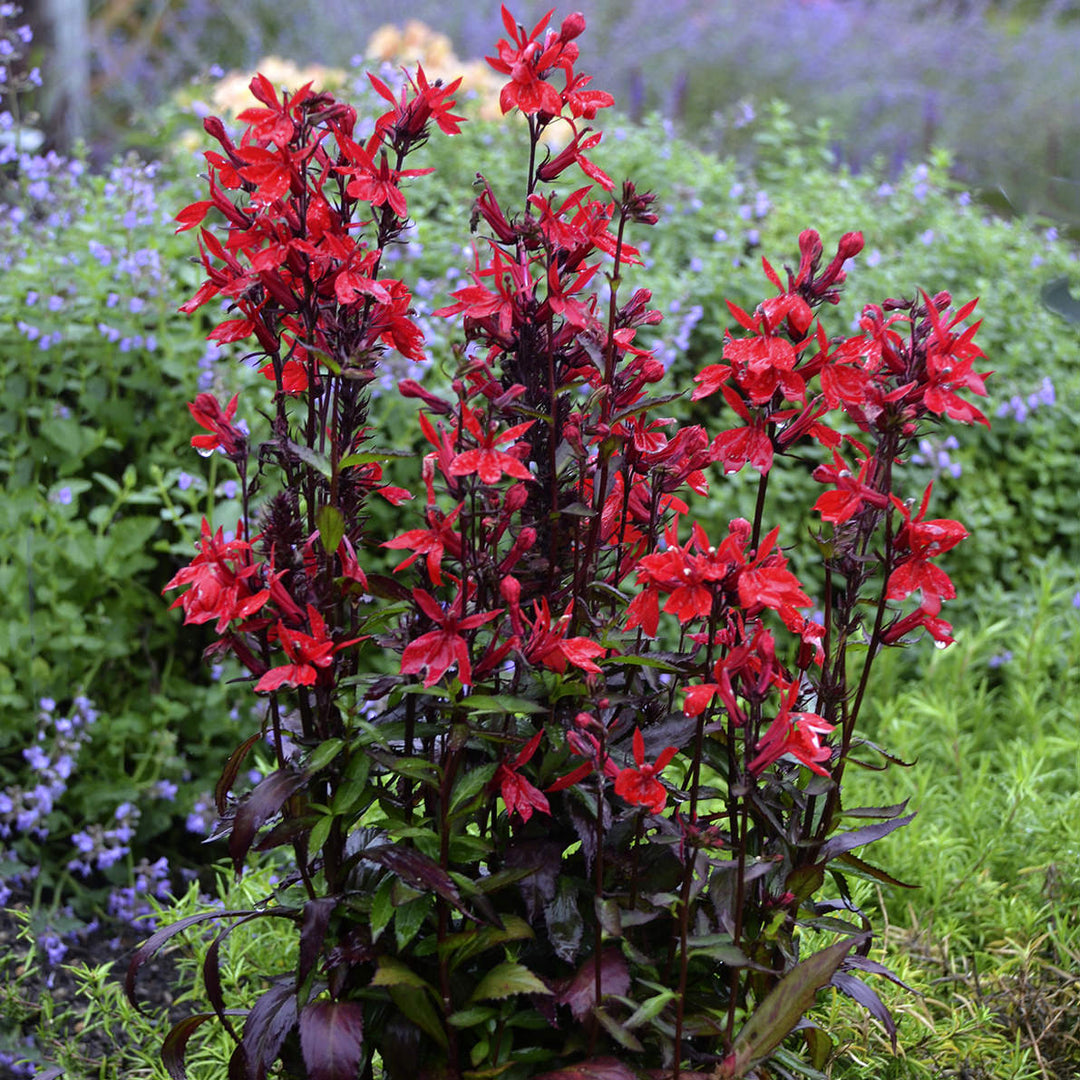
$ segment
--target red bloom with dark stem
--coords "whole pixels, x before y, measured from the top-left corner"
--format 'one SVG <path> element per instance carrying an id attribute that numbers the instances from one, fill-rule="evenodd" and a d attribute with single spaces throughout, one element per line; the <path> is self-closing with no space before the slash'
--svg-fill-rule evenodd
<path id="1" fill-rule="evenodd" d="M 535 809 L 550 815 L 550 808 L 546 795 L 517 771 L 532 758 L 543 736 L 543 729 L 532 737 L 511 763 L 501 762 L 491 783 L 498 787 L 509 816 L 517 811 L 523 823 L 527 823 Z"/>
<path id="2" fill-rule="evenodd" d="M 660 813 L 666 804 L 667 790 L 657 777 L 678 752 L 676 747 L 670 746 L 663 750 L 653 764 L 646 763 L 644 757 L 644 740 L 639 728 L 635 728 L 632 744 L 636 768 L 628 767 L 620 770 L 614 784 L 614 792 L 632 804 L 646 807 L 654 814 Z"/>
<path id="3" fill-rule="evenodd" d="M 255 692 L 270 692 L 285 687 L 312 686 L 318 678 L 318 669 L 326 669 L 333 663 L 333 654 L 361 640 L 354 638 L 335 645 L 328 634 L 325 622 L 313 605 L 307 604 L 307 613 L 312 634 L 292 630 L 279 621 L 271 636 L 281 644 L 290 663 L 269 669 L 255 684 Z"/>
<path id="4" fill-rule="evenodd" d="M 188 404 L 189 411 L 197 423 L 212 434 L 193 436 L 190 444 L 201 452 L 209 453 L 220 447 L 228 458 L 238 459 L 245 457 L 247 450 L 247 437 L 241 429 L 231 422 L 237 410 L 238 394 L 234 394 L 223 412 L 214 394 L 204 392 L 197 395 L 195 401 Z"/>
<path id="5" fill-rule="evenodd" d="M 748 771 L 755 776 L 786 754 L 790 754 L 814 772 L 824 776 L 830 775 L 822 764 L 830 759 L 832 752 L 830 748 L 821 744 L 821 737 L 830 733 L 835 727 L 816 714 L 791 711 L 799 692 L 799 685 L 797 681 L 790 686 L 780 711 L 755 748 L 760 752 L 748 765 Z"/>
<path id="6" fill-rule="evenodd" d="M 470 685 L 472 680 L 469 644 L 460 632 L 475 628 L 497 617 L 501 610 L 461 617 L 465 601 L 464 592 L 460 590 L 449 610 L 444 612 L 434 597 L 422 589 L 413 588 L 413 597 L 420 608 L 439 628 L 424 634 L 409 643 L 403 651 L 401 669 L 401 674 L 416 674 L 426 669 L 424 687 L 432 687 L 456 662 L 458 670 L 458 677 L 463 686 Z"/>

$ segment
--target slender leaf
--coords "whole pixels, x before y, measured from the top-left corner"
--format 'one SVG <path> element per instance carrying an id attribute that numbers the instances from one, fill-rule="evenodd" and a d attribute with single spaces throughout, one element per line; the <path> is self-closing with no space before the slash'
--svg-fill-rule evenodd
<path id="1" fill-rule="evenodd" d="M 274 772 L 260 782 L 237 808 L 229 841 L 229 850 L 237 875 L 241 873 L 245 858 L 256 834 L 263 824 L 279 812 L 285 801 L 308 781 L 306 774 L 282 768 Z"/>
<path id="2" fill-rule="evenodd" d="M 847 955 L 865 936 L 861 935 L 840 941 L 798 964 L 781 979 L 757 1007 L 735 1039 L 730 1054 L 722 1061 L 716 1074 L 716 1080 L 734 1080 L 745 1075 L 755 1065 L 765 1060 L 784 1039 L 813 1004 L 818 990 L 827 984 Z"/>
<path id="3" fill-rule="evenodd" d="M 290 1031 L 297 1025 L 297 1011 L 294 980 L 291 976 L 286 976 L 273 983 L 269 989 L 260 996 L 248 1014 L 244 1025 L 241 1046 L 245 1063 L 245 1074 L 248 1080 L 263 1080 L 272 1065 L 276 1060 L 283 1044 Z"/>
<path id="4" fill-rule="evenodd" d="M 893 819 L 831 836 L 822 847 L 818 856 L 819 862 L 826 863 L 840 855 L 853 849 L 875 841 L 909 823 L 916 815 L 912 813 L 904 817 Z"/>
<path id="5" fill-rule="evenodd" d="M 846 972 L 837 971 L 832 977 L 831 984 L 864 1008 L 877 1020 L 881 1023 L 890 1039 L 893 1051 L 896 1052 L 897 1040 L 897 1027 L 891 1013 L 874 990 L 860 979 Z"/>

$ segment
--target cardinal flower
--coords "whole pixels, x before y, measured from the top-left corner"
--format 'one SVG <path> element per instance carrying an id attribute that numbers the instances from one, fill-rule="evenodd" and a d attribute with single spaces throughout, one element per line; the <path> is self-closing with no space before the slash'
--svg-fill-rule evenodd
<path id="1" fill-rule="evenodd" d="M 829 775 L 821 763 L 829 760 L 832 750 L 820 743 L 821 736 L 829 734 L 835 727 L 816 714 L 805 712 L 790 712 L 798 695 L 799 685 L 796 680 L 791 686 L 779 713 L 757 745 L 758 755 L 749 763 L 748 770 L 755 776 L 786 754 L 790 754 L 814 772 L 825 777 Z"/>
<path id="2" fill-rule="evenodd" d="M 361 639 L 356 638 L 336 644 L 329 638 L 325 622 L 313 605 L 307 604 L 308 618 L 312 633 L 308 634 L 291 629 L 279 622 L 274 633 L 290 663 L 272 668 L 260 678 L 255 687 L 256 692 L 269 692 L 284 687 L 312 686 L 316 681 L 319 669 L 329 667 L 333 660 L 333 654 Z"/>
<path id="3" fill-rule="evenodd" d="M 535 809 L 550 815 L 550 807 L 546 796 L 527 779 L 517 771 L 531 759 L 540 743 L 543 735 L 542 729 L 534 735 L 512 762 L 500 764 L 493 779 L 493 784 L 499 788 L 500 793 L 509 815 L 517 812 L 521 817 L 523 823 L 528 821 Z"/>
<path id="4" fill-rule="evenodd" d="M 644 756 L 644 740 L 639 728 L 635 728 L 632 745 L 634 758 L 637 768 L 628 767 L 621 770 L 615 780 L 614 791 L 631 804 L 647 807 L 654 813 L 660 813 L 666 804 L 667 790 L 657 777 L 679 750 L 671 745 L 662 751 L 654 763 L 646 763 Z"/>
<path id="5" fill-rule="evenodd" d="M 417 674 L 426 668 L 424 686 L 429 687 L 439 680 L 452 665 L 456 663 L 461 684 L 466 686 L 471 684 L 472 676 L 468 642 L 459 632 L 477 627 L 496 617 L 502 609 L 461 618 L 465 600 L 464 592 L 460 591 L 449 609 L 445 613 L 432 595 L 421 589 L 413 588 L 413 596 L 421 610 L 437 625 L 438 629 L 425 633 L 408 645 L 403 652 L 401 674 Z"/>

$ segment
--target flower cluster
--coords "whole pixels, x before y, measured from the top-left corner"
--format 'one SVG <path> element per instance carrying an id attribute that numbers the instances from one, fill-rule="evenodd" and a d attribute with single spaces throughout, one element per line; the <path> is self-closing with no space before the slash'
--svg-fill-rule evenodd
<path id="1" fill-rule="evenodd" d="M 168 582 L 189 623 L 214 624 L 209 657 L 235 656 L 268 706 L 263 722 L 231 756 L 214 797 L 237 870 L 253 848 L 291 844 L 306 903 L 274 911 L 301 927 L 305 943 L 296 986 L 278 985 L 252 1009 L 235 1060 L 250 1071 L 268 1068 L 281 1045 L 264 1027 L 280 990 L 310 1071 L 350 1076 L 377 1051 L 390 1074 L 506 1063 L 487 1003 L 512 996 L 535 1013 L 529 1053 L 546 1068 L 565 1051 L 560 1018 L 572 1017 L 585 1033 L 573 1052 L 592 1065 L 617 1044 L 650 1066 L 715 1059 L 724 1080 L 771 1052 L 798 1017 L 733 1026 L 782 981 L 803 999 L 847 963 L 841 986 L 858 989 L 855 928 L 812 967 L 798 963 L 797 921 L 818 915 L 812 897 L 831 860 L 905 823 L 896 806 L 855 812 L 881 822 L 844 833 L 839 792 L 873 656 L 922 632 L 949 643 L 941 608 L 956 592 L 937 560 L 967 536 L 959 522 L 927 518 L 932 488 L 901 498 L 899 468 L 930 426 L 987 422 L 967 396 L 984 394 L 972 302 L 955 308 L 948 293 L 868 305 L 851 335 L 830 337 L 822 314 L 838 301 L 863 235 L 845 233 L 829 258 L 815 229 L 801 232 L 795 268 L 762 267 L 772 292 L 750 311 L 732 304 L 721 356 L 698 373 L 692 400 L 710 399 L 726 425 L 714 433 L 666 414 L 677 396 L 659 392 L 666 365 L 636 335 L 662 321 L 648 288 L 623 289 L 624 277 L 644 267 L 636 233 L 659 223 L 653 195 L 612 180 L 594 160 L 603 136 L 588 124 L 613 100 L 578 69 L 582 15 L 522 28 L 504 7 L 506 35 L 488 62 L 503 77 L 500 108 L 524 115 L 530 144 L 523 200 L 513 207 L 478 173 L 469 276 L 431 316 L 457 325 L 456 365 L 443 386 L 403 378 L 399 395 L 418 405 L 419 447 L 409 488 L 389 484 L 382 468 L 402 455 L 378 445 L 367 408 L 384 357 L 424 358 L 418 303 L 389 252 L 407 246 L 409 183 L 433 172 L 408 160 L 436 132 L 457 133 L 452 84 L 429 81 L 421 67 L 399 86 L 370 78 L 383 110 L 364 139 L 354 109 L 307 86 L 288 95 L 257 75 L 238 138 L 210 117 L 209 197 L 180 211 L 180 229 L 197 229 L 205 280 L 184 310 L 224 297 L 231 309 L 208 336 L 221 346 L 244 342 L 275 389 L 270 438 L 254 449 L 238 420 L 241 404 L 201 392 L 190 405 L 197 451 L 223 454 L 237 469 L 242 519 L 232 538 L 204 523 L 197 556 Z M 783 523 L 768 523 L 770 475 L 789 460 L 814 462 L 825 590 L 816 607 L 784 548 Z M 691 500 L 748 463 L 759 475 L 755 511 L 716 536 L 690 517 Z M 277 766 L 243 800 L 229 798 L 246 753 L 267 734 Z M 430 1040 L 405 1058 L 380 1009 L 388 1001 Z M 658 970 L 678 991 L 639 1023 L 628 1018 L 655 990 Z M 398 510 L 387 533 L 369 501 L 375 494 Z M 558 122 L 572 131 L 563 149 L 550 150 L 544 136 Z M 507 961 L 490 970 L 487 942 L 506 947 Z M 317 953 L 326 990 L 310 991 Z M 136 968 L 168 935 L 163 931 L 135 959 Z M 694 951 L 709 974 L 695 984 Z"/>

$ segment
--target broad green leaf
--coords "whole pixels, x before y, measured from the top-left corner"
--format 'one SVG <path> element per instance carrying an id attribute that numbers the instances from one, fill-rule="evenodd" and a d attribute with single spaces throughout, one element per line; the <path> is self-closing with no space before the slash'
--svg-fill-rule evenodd
<path id="1" fill-rule="evenodd" d="M 430 893 L 397 908 L 395 913 L 394 922 L 395 935 L 399 950 L 403 950 L 416 935 L 423 923 L 432 905 L 434 898 Z"/>
<path id="2" fill-rule="evenodd" d="M 291 440 L 285 440 L 289 451 L 306 464 L 313 468 L 328 480 L 332 479 L 332 471 L 330 461 L 325 455 L 321 454 Z"/>
<path id="3" fill-rule="evenodd" d="M 628 1029 L 633 1029 L 657 1017 L 669 1003 L 679 997 L 675 990 L 666 990 L 643 1001 L 625 1022 L 623 1026 Z"/>
<path id="4" fill-rule="evenodd" d="M 389 988 L 391 998 L 400 1011 L 445 1050 L 449 1048 L 445 1031 L 429 995 L 425 990 L 405 985 L 396 985 Z"/>
<path id="5" fill-rule="evenodd" d="M 464 1029 L 478 1025 L 496 1017 L 499 1013 L 494 1007 L 488 1006 L 475 1005 L 456 1011 L 447 1017 L 447 1022 L 455 1028 Z"/>
<path id="6" fill-rule="evenodd" d="M 328 836 L 334 820 L 334 815 L 330 813 L 325 813 L 314 824 L 309 834 L 308 843 L 309 850 L 313 855 L 321 850 Z"/>
<path id="7" fill-rule="evenodd" d="M 370 926 L 373 942 L 378 939 L 394 915 L 394 909 L 391 898 L 393 879 L 388 877 L 381 882 L 372 899 L 370 917 Z"/>
<path id="8" fill-rule="evenodd" d="M 493 762 L 485 766 L 467 771 L 459 778 L 452 793 L 450 809 L 452 814 L 460 806 L 470 800 L 481 792 L 492 779 L 498 767 L 498 763 Z"/>
<path id="9" fill-rule="evenodd" d="M 393 459 L 402 459 L 415 457 L 411 452 L 390 450 L 376 450 L 370 451 L 353 453 L 340 460 L 338 464 L 339 469 L 360 465 L 378 463 Z"/>
<path id="10" fill-rule="evenodd" d="M 473 992 L 470 1000 L 475 1001 L 507 998 L 519 994 L 541 994 L 550 995 L 552 992 L 543 981 L 521 964 L 510 962 L 503 962 L 487 973 Z"/>
<path id="11" fill-rule="evenodd" d="M 375 986 L 407 986 L 426 990 L 435 996 L 436 992 L 430 984 L 419 975 L 411 970 L 403 961 L 398 958 L 383 955 L 378 957 L 378 967 L 370 985 Z"/>
<path id="12" fill-rule="evenodd" d="M 319 531 L 321 544 L 326 554 L 333 555 L 337 550 L 345 533 L 345 524 L 341 512 L 335 506 L 323 505 L 316 514 L 316 525 Z"/>

